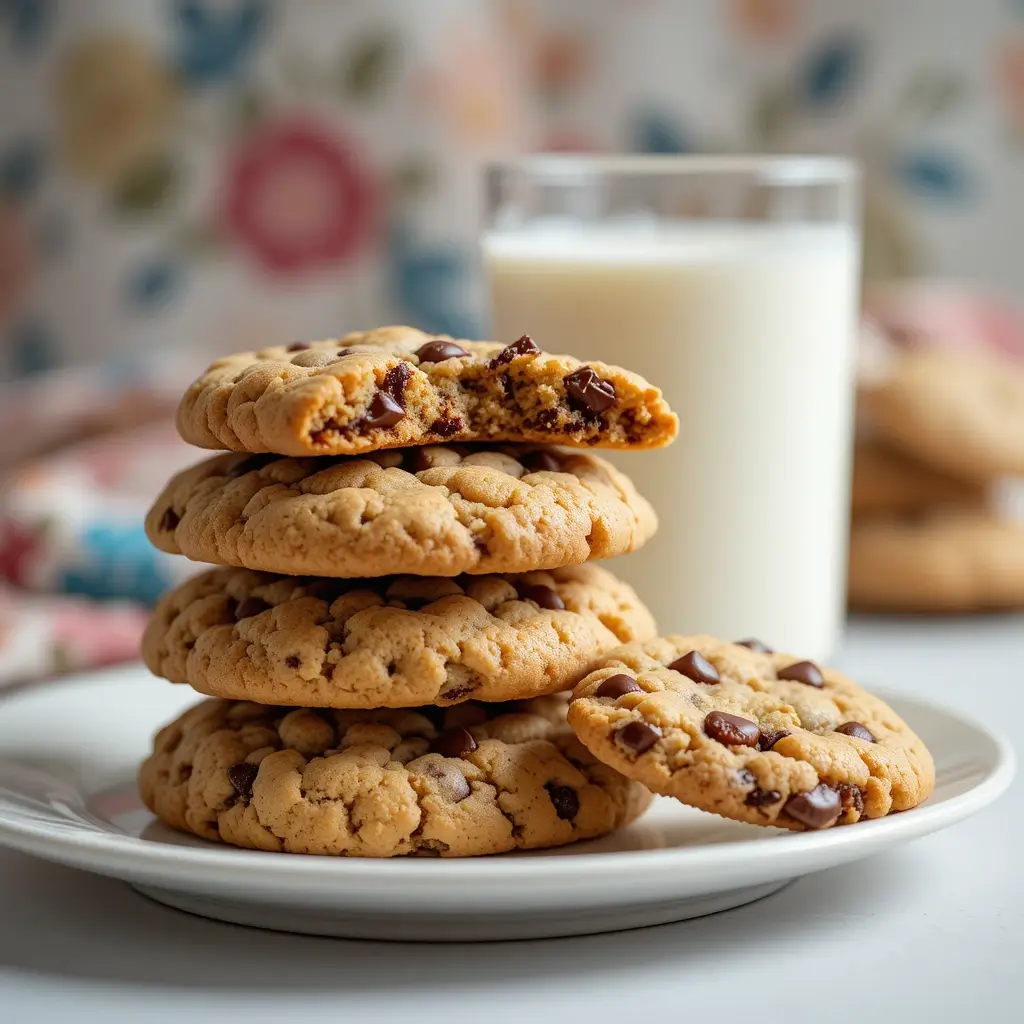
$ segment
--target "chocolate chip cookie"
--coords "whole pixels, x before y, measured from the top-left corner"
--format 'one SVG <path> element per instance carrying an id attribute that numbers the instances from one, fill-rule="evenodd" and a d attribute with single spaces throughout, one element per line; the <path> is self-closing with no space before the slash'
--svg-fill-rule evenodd
<path id="1" fill-rule="evenodd" d="M 191 579 L 162 597 L 143 637 L 142 655 L 153 673 L 211 695 L 282 705 L 364 708 L 454 704 L 470 699 L 500 701 L 549 693 L 569 687 L 605 653 L 626 641 L 656 636 L 653 618 L 629 586 L 595 565 L 516 575 L 431 578 L 408 576 L 362 580 L 314 579 L 274 575 L 233 568 L 216 569 Z"/>
<path id="2" fill-rule="evenodd" d="M 966 481 L 929 467 L 877 440 L 860 440 L 855 446 L 851 504 L 854 518 L 881 513 L 914 513 L 938 506 L 979 507 L 985 502 L 986 486 L 975 481 Z"/>
<path id="3" fill-rule="evenodd" d="M 796 830 L 826 828 L 909 809 L 922 802 L 934 788 L 934 766 L 926 747 L 892 709 L 842 675 L 791 655 L 776 653 L 754 639 L 732 644 L 706 636 L 674 637 L 630 644 L 613 651 L 576 687 L 568 714 L 570 725 L 584 745 L 603 762 L 654 791 L 735 820 Z"/>
<path id="4" fill-rule="evenodd" d="M 656 515 L 626 477 L 594 454 L 532 446 L 479 446 L 443 445 L 372 453 L 366 456 L 332 459 L 298 459 L 263 455 L 214 457 L 174 477 L 152 507 L 146 522 L 147 534 L 158 549 L 203 561 L 275 572 L 350 577 L 406 573 L 429 575 L 526 571 L 580 563 L 633 551 L 656 531 Z"/>
<path id="5" fill-rule="evenodd" d="M 455 708 L 325 712 L 214 699 L 200 702 L 156 735 L 153 752 L 140 768 L 140 788 L 145 803 L 166 825 L 215 841 L 264 851 L 367 857 L 411 855 L 457 857 L 561 845 L 604 834 L 637 818 L 649 804 L 650 793 L 596 760 L 566 729 L 563 699 L 543 698 L 514 705 L 463 704 Z"/>
<path id="6" fill-rule="evenodd" d="M 983 509 L 941 509 L 911 517 L 874 517 L 853 523 L 850 540 L 848 586 L 850 605 L 863 610 L 919 612 L 967 612 L 1024 607 L 1024 524 Z"/>
<path id="7" fill-rule="evenodd" d="M 898 352 L 884 378 L 862 388 L 859 399 L 870 424 L 888 443 L 928 465 L 962 479 L 984 482 L 1005 475 L 1024 475 L 1024 367 L 1021 363 L 989 351 L 923 347 Z"/>
<path id="8" fill-rule="evenodd" d="M 374 450 L 447 441 L 522 441 L 616 448 L 658 448 L 670 443 L 677 431 L 677 420 L 658 390 L 637 375 L 616 367 L 545 353 L 526 335 L 510 344 L 464 341 L 428 335 L 409 327 L 388 327 L 327 341 L 299 343 L 228 356 L 215 361 L 188 389 L 178 409 L 177 426 L 185 441 L 206 448 L 294 455 L 352 454 Z"/>

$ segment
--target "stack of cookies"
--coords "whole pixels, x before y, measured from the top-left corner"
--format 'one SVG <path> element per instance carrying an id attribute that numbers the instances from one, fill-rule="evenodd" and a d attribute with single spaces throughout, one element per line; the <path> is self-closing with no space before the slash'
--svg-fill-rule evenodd
<path id="1" fill-rule="evenodd" d="M 933 347 L 898 351 L 885 360 L 883 372 L 872 376 L 861 389 L 858 412 L 865 432 L 855 450 L 849 576 L 850 605 L 862 609 L 919 612 L 961 612 L 1024 607 L 1024 519 L 1020 484 L 1024 473 L 1024 371 L 1019 362 L 989 352 Z"/>
<path id="2" fill-rule="evenodd" d="M 624 369 L 544 354 L 527 336 L 509 345 L 441 339 L 399 327 L 230 356 L 214 363 L 188 390 L 178 411 L 178 430 L 193 445 L 225 451 L 172 478 L 147 517 L 147 532 L 158 549 L 215 565 L 164 596 L 145 634 L 142 654 L 153 673 L 211 696 L 161 731 L 139 777 L 145 802 L 167 824 L 213 840 L 263 850 L 378 857 L 409 855 L 465 856 L 558 845 L 608 832 L 641 814 L 651 794 L 591 754 L 568 729 L 565 693 L 620 644 L 655 639 L 654 620 L 630 587 L 591 561 L 635 550 L 656 530 L 655 514 L 626 477 L 586 448 L 657 448 L 672 441 L 678 424 L 658 390 Z"/>

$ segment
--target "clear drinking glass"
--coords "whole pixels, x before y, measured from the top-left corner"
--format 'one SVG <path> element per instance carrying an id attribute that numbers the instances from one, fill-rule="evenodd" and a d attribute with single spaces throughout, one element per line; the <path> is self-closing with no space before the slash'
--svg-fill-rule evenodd
<path id="1" fill-rule="evenodd" d="M 843 620 L 854 360 L 860 255 L 858 174 L 850 161 L 821 157 L 604 157 L 552 155 L 522 158 L 487 170 L 487 221 L 481 244 L 490 290 L 494 338 L 505 341 L 529 333 L 544 350 L 627 366 L 661 388 L 681 419 L 679 439 L 666 451 L 610 454 L 659 512 L 660 530 L 644 549 L 612 564 L 653 610 L 663 632 L 708 633 L 732 639 L 754 636 L 779 649 L 823 659 L 836 647 Z"/>

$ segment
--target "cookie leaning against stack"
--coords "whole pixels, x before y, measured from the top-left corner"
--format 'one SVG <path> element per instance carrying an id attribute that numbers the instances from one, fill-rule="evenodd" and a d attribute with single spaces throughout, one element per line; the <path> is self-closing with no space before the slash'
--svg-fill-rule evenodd
<path id="1" fill-rule="evenodd" d="M 211 695 L 161 731 L 139 774 L 145 803 L 168 825 L 232 845 L 274 851 L 381 857 L 401 855 L 465 856 L 563 844 L 605 833 L 636 818 L 650 802 L 649 791 L 602 763 L 574 738 L 567 725 L 565 691 L 619 644 L 654 638 L 655 623 L 632 589 L 604 569 L 584 563 L 638 549 L 656 530 L 655 513 L 624 476 L 593 453 L 551 446 L 656 448 L 671 442 L 678 422 L 656 389 L 626 370 L 545 354 L 526 336 L 509 345 L 434 337 L 398 327 L 221 358 L 189 388 L 178 411 L 178 430 L 192 444 L 239 453 L 212 457 L 172 479 L 147 516 L 147 533 L 159 549 L 217 565 L 163 596 L 145 634 L 142 654 L 153 673 Z"/>
<path id="2" fill-rule="evenodd" d="M 895 353 L 884 376 L 861 386 L 858 407 L 870 435 L 855 450 L 849 571 L 850 604 L 862 609 L 919 612 L 965 612 L 1024 606 L 1024 515 L 1004 499 L 1024 476 L 1024 370 L 1018 362 L 993 353 L 924 347 Z"/>

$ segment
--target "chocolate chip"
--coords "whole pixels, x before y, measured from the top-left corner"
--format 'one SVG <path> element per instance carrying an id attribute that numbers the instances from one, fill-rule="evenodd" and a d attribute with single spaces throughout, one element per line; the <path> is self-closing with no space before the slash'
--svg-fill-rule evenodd
<path id="1" fill-rule="evenodd" d="M 711 738 L 728 746 L 745 746 L 756 747 L 760 738 L 760 731 L 757 723 L 741 717 L 719 711 L 712 711 L 704 719 L 704 731 Z"/>
<path id="2" fill-rule="evenodd" d="M 446 757 L 455 758 L 460 758 L 477 749 L 477 743 L 466 728 L 456 727 L 442 731 L 434 740 L 431 745 L 431 750 Z"/>
<path id="3" fill-rule="evenodd" d="M 835 788 L 839 796 L 844 814 L 857 819 L 863 814 L 864 806 L 864 794 L 860 787 L 849 783 L 843 782 L 836 784 Z"/>
<path id="4" fill-rule="evenodd" d="M 791 734 L 788 730 L 777 730 L 779 731 L 762 732 L 761 738 L 758 745 L 759 751 L 768 751 L 772 749 L 778 741 Z"/>
<path id="5" fill-rule="evenodd" d="M 443 437 L 449 437 L 463 429 L 464 423 L 460 416 L 442 416 L 435 420 L 429 428 L 431 432 Z"/>
<path id="6" fill-rule="evenodd" d="M 476 688 L 474 685 L 468 684 L 440 692 L 440 698 L 446 701 L 453 702 L 462 700 L 469 696 Z"/>
<path id="7" fill-rule="evenodd" d="M 562 472 L 561 462 L 550 451 L 538 450 L 523 456 L 520 460 L 524 467 L 533 472 Z"/>
<path id="8" fill-rule="evenodd" d="M 545 786 L 558 818 L 564 820 L 572 820 L 578 814 L 580 806 L 578 794 L 573 788 L 548 782 Z"/>
<path id="9" fill-rule="evenodd" d="M 413 374 L 412 365 L 405 361 L 401 361 L 388 370 L 380 387 L 380 391 L 401 402 L 407 385 Z"/>
<path id="10" fill-rule="evenodd" d="M 297 669 L 301 666 L 301 659 L 299 655 L 292 654 L 285 659 L 285 664 L 288 668 Z"/>
<path id="11" fill-rule="evenodd" d="M 543 409 L 539 411 L 534 419 L 533 425 L 539 429 L 555 431 L 558 428 L 559 416 L 557 409 Z"/>
<path id="12" fill-rule="evenodd" d="M 698 651 L 694 650 L 672 662 L 668 667 L 698 683 L 713 684 L 720 683 L 721 678 L 715 666 L 702 656 Z"/>
<path id="13" fill-rule="evenodd" d="M 782 799 L 781 793 L 774 790 L 766 790 L 756 787 L 745 797 L 745 802 L 748 806 L 759 807 L 776 803 Z"/>
<path id="14" fill-rule="evenodd" d="M 515 386 L 510 374 L 506 372 L 499 377 L 499 382 L 506 397 L 511 400 L 515 398 Z"/>
<path id="15" fill-rule="evenodd" d="M 539 584 L 524 586 L 518 589 L 519 599 L 532 601 L 542 608 L 550 610 L 565 610 L 565 604 L 554 589 L 544 585 Z"/>
<path id="16" fill-rule="evenodd" d="M 768 654 L 774 653 L 772 648 L 755 638 L 746 638 L 746 639 L 735 641 L 736 645 L 745 647 L 757 653 Z"/>
<path id="17" fill-rule="evenodd" d="M 776 675 L 780 679 L 798 682 L 818 688 L 822 688 L 824 684 L 824 677 L 817 665 L 810 661 L 801 661 L 778 670 Z"/>
<path id="18" fill-rule="evenodd" d="M 349 348 L 340 348 L 336 354 L 336 358 L 342 358 L 347 356 L 353 353 L 353 349 Z"/>
<path id="19" fill-rule="evenodd" d="M 404 418 L 405 410 L 391 395 L 383 391 L 378 391 L 371 403 L 363 421 L 366 426 L 373 428 L 384 428 L 393 426 Z"/>
<path id="20" fill-rule="evenodd" d="M 262 454 L 252 455 L 239 461 L 226 470 L 224 475 L 230 478 L 238 478 L 250 472 L 256 471 L 280 459 L 280 454 Z"/>
<path id="21" fill-rule="evenodd" d="M 609 381 L 603 379 L 590 367 L 581 367 L 580 369 L 563 377 L 563 384 L 574 405 L 580 406 L 592 413 L 601 413 L 612 407 L 616 401 L 614 385 Z"/>
<path id="22" fill-rule="evenodd" d="M 467 798 L 471 792 L 471 787 L 463 774 L 455 766 L 437 762 L 430 762 L 423 768 L 423 774 L 435 780 L 438 788 L 443 796 L 452 802 L 458 803 Z"/>
<path id="23" fill-rule="evenodd" d="M 417 350 L 415 354 L 421 362 L 435 363 L 454 358 L 465 358 L 471 354 L 454 342 L 440 340 L 436 340 L 424 344 Z"/>
<path id="24" fill-rule="evenodd" d="M 161 518 L 159 526 L 161 530 L 170 532 L 174 530 L 180 522 L 180 517 L 172 508 L 168 507 L 164 512 Z"/>
<path id="25" fill-rule="evenodd" d="M 832 825 L 842 811 L 842 802 L 838 793 L 825 783 L 821 783 L 812 790 L 794 795 L 787 801 L 784 810 L 788 815 L 808 828 L 817 829 Z"/>
<path id="26" fill-rule="evenodd" d="M 272 607 L 267 602 L 260 598 L 251 596 L 239 602 L 236 606 L 234 616 L 236 621 L 252 617 Z"/>
<path id="27" fill-rule="evenodd" d="M 286 351 L 291 352 L 295 352 L 307 350 L 311 348 L 311 344 L 307 342 L 293 342 L 287 347 Z"/>
<path id="28" fill-rule="evenodd" d="M 655 744 L 663 735 L 660 728 L 641 721 L 631 721 L 617 731 L 616 739 L 619 744 L 639 755 L 643 753 Z"/>
<path id="29" fill-rule="evenodd" d="M 541 351 L 528 335 L 524 335 L 501 350 L 490 362 L 489 368 L 494 369 L 509 363 L 518 357 L 526 355 L 538 355 Z"/>
<path id="30" fill-rule="evenodd" d="M 844 723 L 836 728 L 836 732 L 849 736 L 858 738 L 870 742 L 876 742 L 876 738 L 865 725 L 858 722 L 853 721 Z"/>
<path id="31" fill-rule="evenodd" d="M 621 673 L 610 676 L 603 681 L 595 692 L 597 697 L 608 697 L 617 699 L 627 693 L 634 692 L 644 692 L 642 688 L 633 677 Z"/>
<path id="32" fill-rule="evenodd" d="M 259 770 L 258 766 L 247 762 L 241 762 L 230 765 L 226 770 L 228 780 L 239 796 L 246 798 L 251 797 L 253 785 Z"/>

